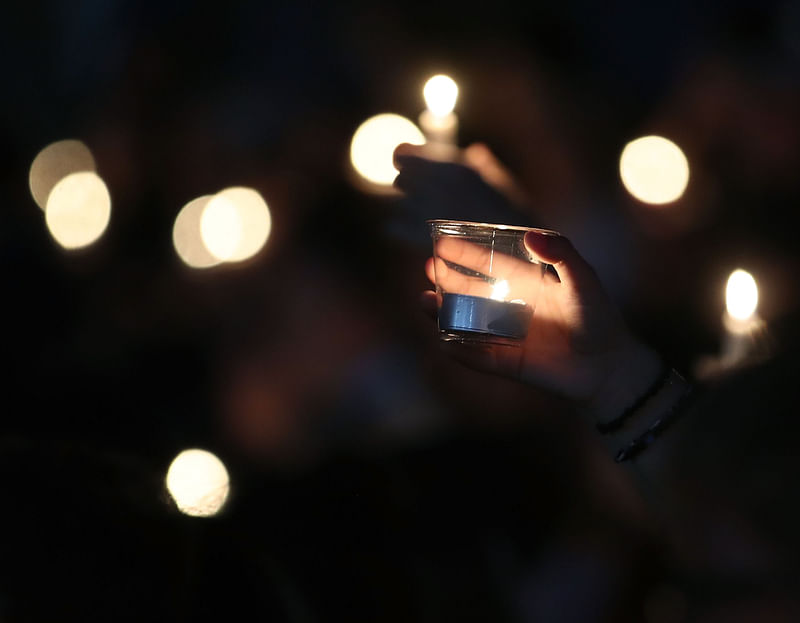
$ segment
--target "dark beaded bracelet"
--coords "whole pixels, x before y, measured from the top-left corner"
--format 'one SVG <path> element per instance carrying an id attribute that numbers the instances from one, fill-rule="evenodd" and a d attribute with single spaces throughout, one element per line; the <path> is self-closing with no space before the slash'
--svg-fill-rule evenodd
<path id="1" fill-rule="evenodd" d="M 614 460 L 618 463 L 634 458 L 646 449 L 672 424 L 684 413 L 691 399 L 696 397 L 698 391 L 692 386 L 690 386 L 668 412 L 664 414 L 657 419 L 648 427 L 646 431 L 637 437 L 625 447 L 619 450 L 616 455 Z"/>
<path id="2" fill-rule="evenodd" d="M 662 388 L 669 378 L 672 372 L 672 368 L 662 361 L 662 367 L 657 378 L 644 394 L 643 394 L 620 415 L 613 419 L 607 422 L 598 422 L 596 425 L 597 430 L 603 434 L 614 432 L 621 428 L 629 418 Z"/>

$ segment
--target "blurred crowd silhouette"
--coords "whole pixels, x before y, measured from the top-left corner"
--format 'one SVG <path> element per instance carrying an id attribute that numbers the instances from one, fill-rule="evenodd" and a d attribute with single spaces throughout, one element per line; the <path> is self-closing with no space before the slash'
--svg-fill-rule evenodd
<path id="1" fill-rule="evenodd" d="M 633 483 L 563 400 L 461 367 L 439 351 L 434 325 L 417 304 L 430 246 L 424 219 L 446 217 L 544 227 L 564 232 L 592 265 L 636 332 L 690 375 L 698 358 L 721 349 L 724 279 L 740 265 L 754 273 L 777 352 L 765 370 L 792 397 L 798 263 L 795 218 L 800 192 L 800 6 L 797 2 L 664 3 L 417 3 L 66 3 L 47 0 L 5 7 L 0 25 L 3 75 L 0 236 L 5 362 L 0 455 L 4 526 L 0 543 L 0 621 L 81 620 L 460 621 L 635 622 L 798 621 L 797 586 L 774 579 L 775 557 L 797 552 L 791 518 L 797 518 L 796 494 L 774 475 L 797 473 L 795 413 L 753 375 L 698 428 L 695 447 L 680 449 L 676 489 L 698 509 L 676 543 L 664 538 Z M 515 176 L 523 200 L 493 211 L 492 205 L 415 204 L 402 196 L 365 194 L 348 180 L 349 138 L 362 119 L 385 110 L 416 118 L 426 77 L 444 70 L 459 81 L 460 146 L 482 142 Z M 27 187 L 29 165 L 42 146 L 67 137 L 89 144 L 112 197 L 111 223 L 100 241 L 82 251 L 64 251 L 51 239 Z M 235 184 L 247 184 L 262 193 L 272 212 L 272 234 L 261 253 L 242 264 L 197 271 L 180 262 L 170 238 L 175 215 L 189 199 Z M 651 208 L 627 195 L 618 178 L 619 153 L 628 140 L 648 133 L 668 136 L 683 148 L 692 169 L 687 194 L 670 206 Z M 187 447 L 205 447 L 220 456 L 231 473 L 231 499 L 218 517 L 199 519 L 180 515 L 163 486 L 170 459 Z M 716 439 L 750 439 L 727 454 L 714 451 Z M 746 510 L 764 511 L 751 523 Z"/>

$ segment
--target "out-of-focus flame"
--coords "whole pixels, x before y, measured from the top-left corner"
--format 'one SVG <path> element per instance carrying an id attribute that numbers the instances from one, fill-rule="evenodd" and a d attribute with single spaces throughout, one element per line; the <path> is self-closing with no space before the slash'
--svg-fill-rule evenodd
<path id="1" fill-rule="evenodd" d="M 260 251 L 268 239 L 271 229 L 271 215 L 267 204 L 259 192 L 251 188 L 245 187 L 229 187 L 219 192 L 216 196 L 226 199 L 236 210 L 241 227 L 240 238 L 233 251 L 227 259 L 231 262 L 245 261 Z"/>
<path id="2" fill-rule="evenodd" d="M 674 202 L 682 196 L 687 186 L 689 178 L 689 166 L 687 158 L 677 145 L 664 137 L 656 136 L 645 136 L 632 141 L 626 145 L 622 152 L 619 165 L 620 175 L 624 186 L 632 196 L 645 203 L 659 205 Z"/>
<path id="3" fill-rule="evenodd" d="M 260 193 L 250 187 L 228 187 L 212 196 L 204 196 L 193 200 L 184 206 L 176 218 L 173 228 L 173 243 L 177 253 L 186 264 L 194 268 L 206 268 L 225 262 L 239 262 L 250 258 L 261 250 L 269 236 L 271 229 L 271 216 L 268 206 Z"/>
<path id="4" fill-rule="evenodd" d="M 353 136 L 350 148 L 350 156 L 352 165 L 358 174 L 371 183 L 390 187 L 398 172 L 393 163 L 393 152 L 400 143 L 407 143 L 420 145 L 425 143 L 425 138 L 422 132 L 413 122 L 402 116 L 391 113 L 384 113 L 369 118 L 358 127 Z"/>
<path id="5" fill-rule="evenodd" d="M 435 115 L 439 117 L 445 116 L 451 113 L 454 109 L 458 94 L 458 87 L 454 80 L 446 75 L 441 74 L 431 77 L 425 84 L 423 90 L 423 95 L 427 108 Z"/>
<path id="6" fill-rule="evenodd" d="M 169 467 L 166 477 L 166 487 L 180 511 L 190 516 L 205 517 L 215 515 L 222 509 L 229 495 L 230 485 L 228 472 L 221 460 L 210 452 L 200 449 L 187 449 L 177 455 Z"/>
<path id="7" fill-rule="evenodd" d="M 752 317 L 756 310 L 758 303 L 758 289 L 755 280 L 751 274 L 742 269 L 737 269 L 732 272 L 727 281 L 726 290 L 726 306 L 728 314 L 735 319 L 739 321 L 747 321 Z"/>
<path id="8" fill-rule="evenodd" d="M 92 172 L 79 172 L 68 175 L 55 184 L 47 199 L 45 217 L 48 229 L 55 240 L 65 249 L 75 249 L 87 246 L 96 241 L 104 232 L 110 220 L 111 200 L 106 185 L 98 175 Z"/>
<path id="9" fill-rule="evenodd" d="M 238 210 L 232 201 L 224 196 L 217 194 L 208 201 L 202 211 L 200 222 L 200 228 L 202 240 L 207 250 L 218 260 L 227 261 L 234 256 L 243 237 L 243 223 Z"/>
<path id="10" fill-rule="evenodd" d="M 193 268 L 208 268 L 219 264 L 220 260 L 211 254 L 206 247 L 202 237 L 200 224 L 203 211 L 212 196 L 206 195 L 192 200 L 183 207 L 176 217 L 173 228 L 173 245 L 178 255 L 185 264 Z"/>
<path id="11" fill-rule="evenodd" d="M 58 182 L 71 174 L 81 172 L 96 172 L 96 163 L 90 150 L 83 142 L 71 139 L 54 142 L 42 149 L 33 160 L 29 173 L 29 186 L 33 199 L 42 210 L 46 209 L 48 196 Z"/>

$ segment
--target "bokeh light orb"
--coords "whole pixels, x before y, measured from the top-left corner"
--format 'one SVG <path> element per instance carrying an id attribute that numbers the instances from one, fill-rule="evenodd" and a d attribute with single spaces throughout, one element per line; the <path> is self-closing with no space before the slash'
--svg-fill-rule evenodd
<path id="1" fill-rule="evenodd" d="M 236 252 L 243 237 L 243 223 L 235 204 L 227 197 L 217 194 L 208 201 L 202 211 L 200 222 L 201 238 L 207 250 L 218 260 L 225 261 L 231 259 Z"/>
<path id="2" fill-rule="evenodd" d="M 351 163 L 358 174 L 371 183 L 390 186 L 399 172 L 393 165 L 393 153 L 398 144 L 405 143 L 420 145 L 425 143 L 425 138 L 421 130 L 409 119 L 393 113 L 384 113 L 369 118 L 358 127 L 352 138 L 350 150 Z"/>
<path id="3" fill-rule="evenodd" d="M 57 183 L 70 174 L 81 172 L 96 172 L 96 165 L 94 157 L 88 147 L 82 141 L 70 139 L 52 143 L 41 150 L 33 160 L 29 173 L 29 186 L 33 199 L 42 210 L 46 209 L 48 196 Z"/>
<path id="4" fill-rule="evenodd" d="M 179 510 L 185 514 L 197 517 L 206 517 L 215 515 L 221 510 L 227 500 L 230 489 L 230 483 L 228 471 L 220 459 L 212 453 L 205 450 L 195 448 L 182 451 L 173 459 L 166 476 L 166 487 Z"/>
<path id="5" fill-rule="evenodd" d="M 218 192 L 217 197 L 223 198 L 233 206 L 237 213 L 241 231 L 236 246 L 227 258 L 227 261 L 234 262 L 243 261 L 250 258 L 260 251 L 268 239 L 271 229 L 271 215 L 267 203 L 258 191 L 247 187 L 230 187 Z"/>
<path id="6" fill-rule="evenodd" d="M 728 314 L 737 320 L 744 321 L 752 317 L 756 310 L 759 298 L 757 285 L 753 276 L 748 272 L 742 269 L 736 269 L 730 275 L 727 281 L 726 290 L 726 306 Z"/>
<path id="7" fill-rule="evenodd" d="M 621 179 L 627 191 L 638 200 L 648 204 L 657 205 L 667 204 L 675 201 L 683 195 L 689 180 L 689 166 L 687 158 L 679 147 L 673 142 L 661 136 L 645 136 L 632 141 L 625 146 L 620 157 L 619 168 Z"/>
<path id="8" fill-rule="evenodd" d="M 45 214 L 46 223 L 51 235 L 65 249 L 77 249 L 90 245 L 98 239 L 106 229 L 110 219 L 111 201 L 107 187 L 101 178 L 94 172 L 80 172 L 67 175 L 54 186 L 47 199 Z"/>
<path id="9" fill-rule="evenodd" d="M 427 81 L 423 88 L 423 96 L 427 107 L 435 116 L 445 116 L 451 113 L 454 109 L 458 94 L 458 87 L 454 80 L 446 75 L 440 74 L 432 77 Z"/>
<path id="10" fill-rule="evenodd" d="M 200 223 L 203 211 L 213 195 L 205 195 L 192 200 L 183 207 L 176 217 L 172 231 L 173 245 L 180 259 L 189 267 L 199 269 L 212 267 L 219 264 L 220 260 L 208 251 L 202 237 Z"/>

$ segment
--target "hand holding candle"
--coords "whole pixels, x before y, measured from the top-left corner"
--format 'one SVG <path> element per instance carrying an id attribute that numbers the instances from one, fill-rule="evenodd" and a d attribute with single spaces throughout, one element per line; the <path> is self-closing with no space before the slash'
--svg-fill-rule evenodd
<path id="1" fill-rule="evenodd" d="M 648 388 L 661 369 L 659 357 L 632 334 L 594 272 L 565 236 L 543 230 L 532 229 L 524 233 L 522 245 L 526 254 L 519 258 L 476 251 L 476 245 L 463 237 L 451 236 L 426 263 L 426 273 L 432 283 L 443 282 L 440 289 L 423 293 L 423 304 L 432 316 L 438 315 L 444 302 L 444 293 L 458 293 L 486 299 L 503 294 L 503 303 L 524 309 L 532 287 L 538 288 L 524 338 L 516 338 L 517 346 L 470 341 L 441 341 L 452 356 L 470 367 L 519 380 L 554 392 L 583 404 L 587 411 L 599 418 L 615 417 Z M 447 196 L 436 180 L 456 166 L 430 160 L 417 153 L 420 148 L 405 146 L 395 151 L 395 163 L 400 172 L 395 182 L 397 189 L 440 207 Z M 472 184 L 473 178 L 450 177 L 445 187 L 456 198 L 462 212 L 471 200 L 476 212 L 501 197 L 503 189 L 479 172 L 482 184 Z M 508 261 L 510 270 L 487 280 L 497 260 Z M 453 282 L 469 278 L 469 288 L 461 291 Z M 553 269 L 542 272 L 542 264 L 548 264 Z M 504 179 L 502 186 L 507 186 L 511 179 Z"/>
<path id="2" fill-rule="evenodd" d="M 436 286 L 436 292 L 426 292 L 423 299 L 431 311 L 437 312 L 446 347 L 455 357 L 471 367 L 513 378 L 548 389 L 583 403 L 598 415 L 616 414 L 626 407 L 630 394 L 637 395 L 657 374 L 659 364 L 657 355 L 633 337 L 590 266 L 581 258 L 567 238 L 551 231 L 523 228 L 507 228 L 523 230 L 522 243 L 528 258 L 493 252 L 465 236 L 445 236 L 435 243 L 435 255 L 425 264 L 428 277 Z M 554 272 L 542 270 L 545 264 L 553 265 Z"/>
<path id="3" fill-rule="evenodd" d="M 541 284 L 545 265 L 535 260 L 524 246 L 523 239 L 527 228 L 464 222 L 439 220 L 430 222 L 434 247 L 436 286 L 442 298 L 439 313 L 439 326 L 442 339 L 492 343 L 517 344 L 526 337 Z"/>

